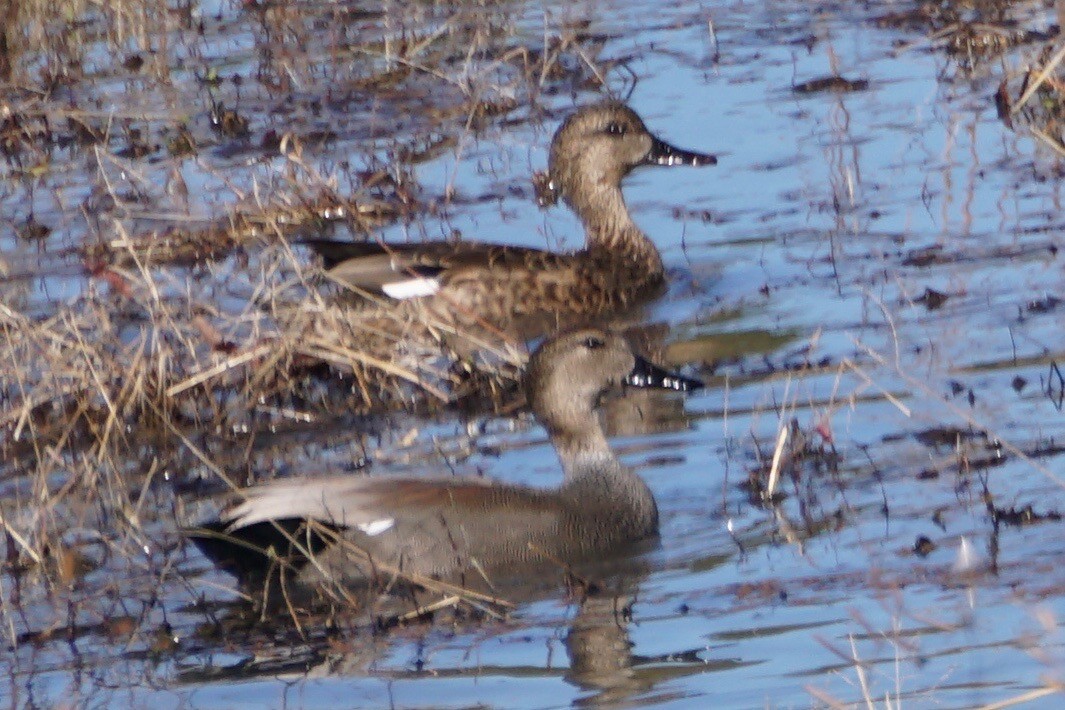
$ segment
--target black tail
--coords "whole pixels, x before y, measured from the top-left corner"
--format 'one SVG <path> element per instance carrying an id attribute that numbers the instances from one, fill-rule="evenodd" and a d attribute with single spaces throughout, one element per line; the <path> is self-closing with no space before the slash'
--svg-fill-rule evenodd
<path id="1" fill-rule="evenodd" d="M 337 529 L 317 522 L 312 530 L 308 528 L 306 521 L 299 519 L 285 519 L 277 521 L 257 523 L 229 531 L 226 524 L 216 521 L 208 522 L 186 530 L 185 534 L 216 567 L 235 576 L 244 584 L 252 584 L 278 573 L 298 573 L 307 562 L 307 552 L 315 556 L 334 541 Z"/>
<path id="2" fill-rule="evenodd" d="M 296 241 L 296 244 L 308 246 L 320 256 L 326 269 L 331 269 L 341 262 L 354 258 L 379 255 L 387 253 L 381 245 L 375 242 L 352 242 L 326 239 L 313 238 Z"/>

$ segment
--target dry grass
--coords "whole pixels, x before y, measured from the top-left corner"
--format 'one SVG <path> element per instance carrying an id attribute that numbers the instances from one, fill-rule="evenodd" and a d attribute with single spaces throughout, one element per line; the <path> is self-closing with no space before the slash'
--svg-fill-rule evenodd
<path id="1" fill-rule="evenodd" d="M 161 595 L 197 598 L 203 593 L 183 578 L 185 549 L 176 531 L 185 514 L 171 483 L 216 490 L 254 478 L 252 450 L 257 432 L 391 407 L 431 412 L 473 399 L 496 406 L 509 398 L 524 355 L 520 345 L 465 333 L 483 346 L 476 362 L 464 362 L 444 344 L 455 337 L 455 325 L 339 296 L 305 252 L 292 245 L 302 236 L 336 230 L 364 239 L 386 224 L 418 222 L 448 209 L 453 189 L 427 194 L 411 166 L 461 152 L 476 133 L 548 92 L 598 85 L 611 69 L 583 23 L 546 15 L 540 27 L 519 26 L 506 10 L 487 13 L 482 5 L 404 4 L 363 11 L 357 4 L 222 3 L 222 17 L 203 15 L 197 4 L 141 0 L 46 3 L 0 1 L 8 21 L 0 32 L 0 149 L 4 204 L 13 208 L 14 229 L 0 262 L 5 297 L 0 307 L 0 524 L 7 540 L 6 578 L 18 590 L 0 589 L 0 620 L 11 645 L 61 632 L 74 636 L 109 618 L 133 619 L 134 638 L 157 637 Z M 64 286 L 65 297 L 55 299 L 30 286 L 40 279 Z"/>

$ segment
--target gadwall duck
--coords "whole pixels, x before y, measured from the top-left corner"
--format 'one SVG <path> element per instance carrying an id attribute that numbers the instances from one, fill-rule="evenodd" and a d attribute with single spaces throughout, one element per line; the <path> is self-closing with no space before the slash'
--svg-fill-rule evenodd
<path id="1" fill-rule="evenodd" d="M 470 582 L 498 570 L 505 575 L 531 562 L 565 564 L 591 558 L 657 533 L 658 513 L 653 495 L 642 479 L 615 458 L 594 410 L 605 391 L 620 384 L 686 391 L 702 386 L 701 382 L 668 373 L 635 355 L 621 335 L 592 328 L 566 333 L 544 343 L 531 357 L 526 371 L 525 388 L 531 409 L 547 431 L 562 463 L 564 482 L 553 490 L 472 478 L 405 478 L 382 476 L 335 476 L 277 481 L 235 492 L 233 502 L 216 519 L 187 532 L 209 558 L 247 583 L 263 579 L 263 569 L 285 559 L 297 586 L 316 587 L 328 581 L 346 586 L 431 579 Z"/>
<path id="2" fill-rule="evenodd" d="M 410 244 L 359 243 L 314 239 L 304 241 L 322 256 L 329 277 L 356 291 L 388 301 L 414 303 L 428 307 L 430 317 L 454 322 L 488 324 L 501 331 L 527 337 L 539 335 L 560 324 L 624 311 L 659 295 L 664 285 L 664 268 L 656 246 L 631 219 L 621 191 L 621 180 L 634 168 L 645 165 L 715 165 L 714 156 L 676 148 L 653 135 L 633 110 L 613 100 L 580 109 L 566 119 L 553 137 L 544 189 L 553 201 L 561 196 L 582 220 L 586 235 L 585 249 L 572 253 L 555 253 L 529 248 L 470 242 Z"/>

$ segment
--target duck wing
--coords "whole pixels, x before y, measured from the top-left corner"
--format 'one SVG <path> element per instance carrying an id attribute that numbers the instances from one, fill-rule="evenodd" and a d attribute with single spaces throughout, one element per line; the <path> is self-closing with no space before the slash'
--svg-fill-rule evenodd
<path id="1" fill-rule="evenodd" d="M 258 523 L 293 518 L 313 520 L 338 527 L 366 529 L 380 528 L 391 514 L 390 510 L 423 506 L 458 489 L 487 489 L 489 484 L 478 479 L 415 479 L 357 476 L 322 476 L 310 478 L 283 479 L 241 490 L 235 496 L 235 503 L 222 512 L 220 518 L 230 532 Z"/>
<path id="2" fill-rule="evenodd" d="M 422 244 L 387 244 L 375 242 L 356 243 L 322 239 L 301 241 L 319 254 L 330 277 L 349 288 L 385 296 L 397 300 L 433 295 L 450 282 L 468 278 L 477 278 L 491 274 L 494 279 L 512 272 L 558 268 L 569 257 L 537 249 L 472 242 L 455 243 L 433 242 Z"/>
<path id="3" fill-rule="evenodd" d="M 335 544 L 339 539 L 351 542 L 379 562 L 403 567 L 411 573 L 449 575 L 471 565 L 523 561 L 535 555 L 530 546 L 549 547 L 567 513 L 567 506 L 559 502 L 553 492 L 473 478 L 418 478 L 327 476 L 280 480 L 242 490 L 234 494 L 234 502 L 216 518 L 186 532 L 213 562 L 241 577 L 254 578 L 264 563 L 248 550 L 287 549 L 287 535 L 304 544 L 337 579 L 353 580 L 369 576 L 371 572 L 357 564 L 344 544 Z M 333 532 L 309 536 L 302 523 L 312 521 Z"/>

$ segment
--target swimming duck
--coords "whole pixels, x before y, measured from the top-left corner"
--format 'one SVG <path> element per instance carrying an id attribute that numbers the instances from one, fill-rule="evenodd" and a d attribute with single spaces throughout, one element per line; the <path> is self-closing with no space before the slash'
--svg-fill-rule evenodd
<path id="1" fill-rule="evenodd" d="M 636 355 L 620 335 L 594 328 L 567 332 L 545 342 L 531 355 L 524 382 L 531 410 L 546 429 L 561 461 L 565 481 L 552 490 L 477 478 L 442 477 L 334 476 L 280 480 L 235 492 L 232 504 L 215 519 L 189 532 L 194 541 L 212 561 L 247 582 L 259 579 L 272 560 L 288 559 L 296 584 L 312 587 L 327 582 L 355 585 L 429 579 L 464 581 L 531 563 L 567 564 L 598 556 L 657 534 L 659 513 L 652 492 L 638 475 L 621 464 L 611 450 L 595 412 L 602 394 L 618 385 L 687 391 L 703 386 L 699 381 L 671 374 Z"/>
<path id="2" fill-rule="evenodd" d="M 621 180 L 634 168 L 645 165 L 716 165 L 716 156 L 676 148 L 653 135 L 633 109 L 613 100 L 579 109 L 565 120 L 553 137 L 545 188 L 552 199 L 562 198 L 577 214 L 585 228 L 586 248 L 572 253 L 555 253 L 531 248 L 471 242 L 410 244 L 357 243 L 318 239 L 304 241 L 322 256 L 329 277 L 354 290 L 397 303 L 415 303 L 428 308 L 430 317 L 450 322 L 486 324 L 504 332 L 526 337 L 540 335 L 561 324 L 625 311 L 658 295 L 664 287 L 664 268 L 657 248 L 631 218 L 621 192 Z"/>

